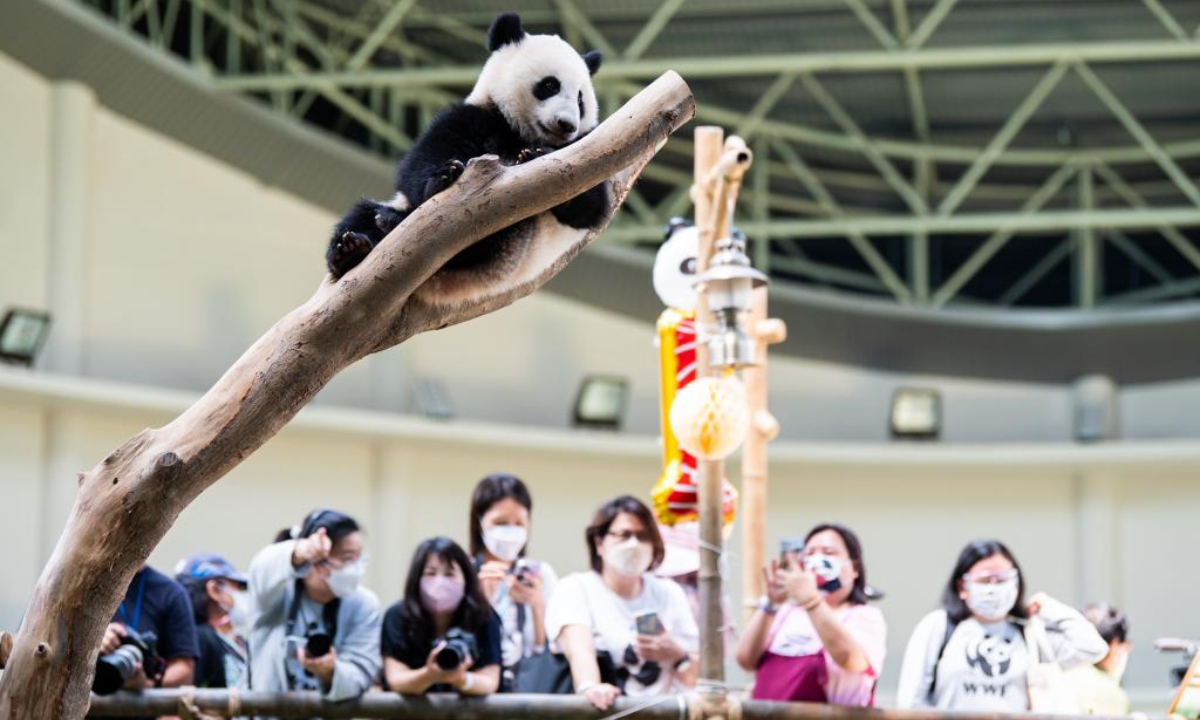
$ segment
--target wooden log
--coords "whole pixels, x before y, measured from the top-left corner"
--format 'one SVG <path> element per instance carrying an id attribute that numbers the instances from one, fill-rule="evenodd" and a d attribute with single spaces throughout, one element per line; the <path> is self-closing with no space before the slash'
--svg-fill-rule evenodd
<path id="1" fill-rule="evenodd" d="M 602 182 L 609 182 L 617 207 L 642 168 L 672 133 L 693 116 L 694 100 L 680 76 L 669 71 L 584 138 L 567 148 L 522 165 L 505 167 L 493 156 L 474 159 L 455 185 L 419 207 L 356 268 L 337 282 L 327 278 L 311 299 L 283 318 L 249 349 L 204 396 L 169 425 L 140 432 L 82 476 L 76 500 L 63 533 L 36 586 L 0 684 L 0 720 L 79 720 L 85 716 L 100 640 L 134 574 L 188 503 L 277 433 L 337 372 L 360 358 L 399 343 L 420 332 L 462 322 L 505 306 L 541 286 L 589 243 L 602 228 L 568 246 L 555 248 L 534 277 L 496 280 L 493 290 L 453 304 L 440 304 L 419 291 L 456 254 L 487 235 L 550 208 Z"/>

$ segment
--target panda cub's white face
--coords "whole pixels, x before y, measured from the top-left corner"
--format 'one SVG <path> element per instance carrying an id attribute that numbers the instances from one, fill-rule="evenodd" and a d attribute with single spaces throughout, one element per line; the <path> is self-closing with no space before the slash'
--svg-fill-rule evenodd
<path id="1" fill-rule="evenodd" d="M 494 25 L 488 37 L 492 52 L 466 102 L 477 105 L 494 104 L 526 142 L 555 148 L 568 144 L 595 128 L 598 123 L 598 106 L 591 77 L 601 63 L 599 53 L 589 53 L 582 56 L 558 36 L 525 34 L 515 17 L 506 27 L 504 15 Z"/>

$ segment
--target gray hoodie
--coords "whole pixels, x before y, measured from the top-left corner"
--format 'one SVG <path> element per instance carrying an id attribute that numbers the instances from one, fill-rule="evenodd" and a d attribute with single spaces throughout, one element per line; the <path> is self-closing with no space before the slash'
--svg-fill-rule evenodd
<path id="1" fill-rule="evenodd" d="M 293 601 L 297 580 L 306 576 L 311 569 L 311 565 L 294 568 L 291 561 L 295 541 L 285 541 L 263 548 L 252 561 L 249 570 L 252 622 L 250 638 L 251 658 L 250 687 L 255 690 L 284 691 L 289 690 L 285 665 L 288 643 L 288 613 Z M 323 694 L 327 700 L 336 701 L 360 696 L 371 687 L 380 670 L 381 617 L 378 598 L 370 591 L 362 587 L 341 600 L 333 644 L 337 653 L 336 668 L 330 688 Z"/>

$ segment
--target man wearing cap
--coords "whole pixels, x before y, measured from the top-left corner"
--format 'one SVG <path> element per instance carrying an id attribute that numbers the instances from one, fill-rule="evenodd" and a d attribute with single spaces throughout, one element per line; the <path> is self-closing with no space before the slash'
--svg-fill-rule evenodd
<path id="1" fill-rule="evenodd" d="M 125 596 L 106 632 L 101 647 L 101 656 L 109 655 L 121 645 L 132 629 L 142 635 L 152 633 L 157 637 L 156 652 L 166 663 L 149 678 L 144 668 L 139 667 L 136 673 L 125 682 L 124 689 L 135 690 L 154 687 L 178 687 L 192 684 L 195 659 L 198 654 L 196 633 L 190 604 L 186 593 L 178 582 L 145 564 L 134 576 Z"/>
<path id="2" fill-rule="evenodd" d="M 241 634 L 248 626 L 247 599 L 244 593 L 248 585 L 247 578 L 222 556 L 210 553 L 193 555 L 181 561 L 176 568 L 176 579 L 185 589 L 190 597 L 199 646 L 194 678 L 194 686 L 214 688 L 246 686 L 249 656 L 247 642 Z"/>

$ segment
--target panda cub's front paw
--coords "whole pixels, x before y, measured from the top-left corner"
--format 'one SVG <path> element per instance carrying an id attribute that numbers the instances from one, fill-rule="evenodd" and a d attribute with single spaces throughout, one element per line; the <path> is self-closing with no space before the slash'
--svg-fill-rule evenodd
<path id="1" fill-rule="evenodd" d="M 521 150 L 517 156 L 517 164 L 522 164 L 546 155 L 551 151 L 546 148 L 542 147 L 528 147 Z"/>
<path id="2" fill-rule="evenodd" d="M 331 249 L 328 257 L 329 267 L 332 273 L 339 278 L 347 272 L 357 266 L 370 252 L 373 248 L 372 242 L 366 235 L 356 232 L 345 232 Z"/>
<path id="3" fill-rule="evenodd" d="M 452 185 L 463 173 L 465 169 L 465 164 L 458 160 L 451 160 L 445 164 L 439 172 L 430 178 L 426 185 L 426 191 L 425 193 L 426 199 L 443 191 Z"/>
<path id="4" fill-rule="evenodd" d="M 375 223 L 379 230 L 385 234 L 389 233 L 405 219 L 408 213 L 386 206 L 382 206 L 374 217 Z"/>

